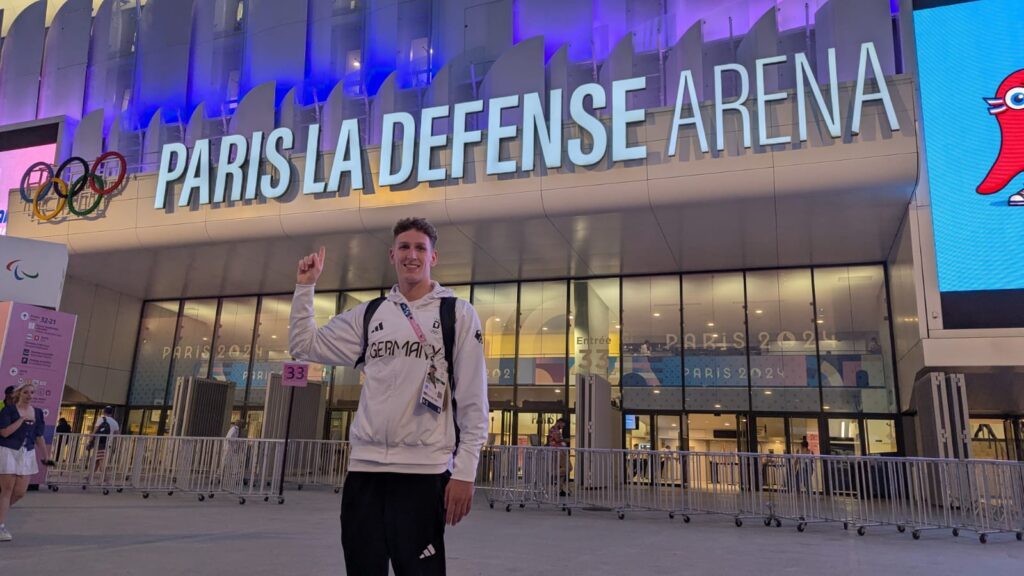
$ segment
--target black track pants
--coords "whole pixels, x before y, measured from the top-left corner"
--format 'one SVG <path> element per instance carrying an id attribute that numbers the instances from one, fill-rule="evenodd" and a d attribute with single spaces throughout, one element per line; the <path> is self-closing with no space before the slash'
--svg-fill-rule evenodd
<path id="1" fill-rule="evenodd" d="M 387 576 L 389 559 L 396 576 L 436 576 L 445 574 L 444 525 L 444 493 L 450 473 L 430 475 L 360 472 L 350 472 L 346 478 L 343 491 L 341 517 L 341 537 L 347 574 L 351 576 Z"/>

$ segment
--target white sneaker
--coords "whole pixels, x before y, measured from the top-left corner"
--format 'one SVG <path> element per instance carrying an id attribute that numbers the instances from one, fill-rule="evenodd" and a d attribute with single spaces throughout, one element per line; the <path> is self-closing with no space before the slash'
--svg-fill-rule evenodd
<path id="1" fill-rule="evenodd" d="M 10 532 L 3 526 L 0 530 L 0 542 L 11 541 L 13 538 Z"/>
<path id="2" fill-rule="evenodd" d="M 1024 206 L 1024 191 L 1017 193 L 1012 195 L 1009 199 L 1008 204 L 1011 206 Z"/>

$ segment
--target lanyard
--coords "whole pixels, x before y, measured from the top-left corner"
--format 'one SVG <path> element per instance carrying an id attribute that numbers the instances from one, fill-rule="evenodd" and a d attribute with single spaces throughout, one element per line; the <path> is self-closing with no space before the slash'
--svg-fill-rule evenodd
<path id="1" fill-rule="evenodd" d="M 420 326 L 414 317 L 412 312 L 406 303 L 402 302 L 397 303 L 397 304 L 407 319 L 411 327 L 422 345 L 426 346 L 427 342 L 426 338 Z"/>

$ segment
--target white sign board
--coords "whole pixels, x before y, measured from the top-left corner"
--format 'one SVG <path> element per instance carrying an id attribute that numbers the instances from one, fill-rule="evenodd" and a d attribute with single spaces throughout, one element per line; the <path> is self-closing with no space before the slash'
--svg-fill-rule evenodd
<path id="1" fill-rule="evenodd" d="M 55 309 L 59 308 L 68 262 L 68 247 L 63 244 L 0 235 L 0 301 L 10 301 Z"/>

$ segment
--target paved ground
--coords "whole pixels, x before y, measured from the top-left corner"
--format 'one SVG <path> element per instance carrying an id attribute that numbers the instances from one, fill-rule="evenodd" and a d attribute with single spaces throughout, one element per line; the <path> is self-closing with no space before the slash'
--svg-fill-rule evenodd
<path id="1" fill-rule="evenodd" d="M 728 518 L 695 517 L 689 525 L 660 515 L 632 513 L 621 522 L 611 513 L 577 511 L 571 518 L 554 510 L 490 510 L 478 494 L 476 509 L 465 522 L 448 533 L 450 575 L 543 575 L 730 574 L 897 574 L 901 576 L 955 574 L 1019 574 L 1024 566 L 1024 546 L 1011 535 L 996 535 L 984 546 L 973 536 L 954 538 L 946 531 L 927 533 L 918 543 L 890 528 L 875 528 L 862 538 L 835 525 L 812 526 L 802 535 L 790 526 L 765 528 L 755 520 L 737 529 Z M 285 505 L 252 502 L 240 507 L 235 500 L 221 496 L 203 503 L 182 495 L 142 498 L 136 494 L 85 494 L 65 488 L 60 493 L 32 493 L 14 510 L 8 524 L 16 540 L 0 544 L 0 574 L 103 576 L 129 575 L 162 576 L 203 574 L 261 576 L 344 574 L 339 547 L 338 496 L 326 491 L 288 492 Z"/>

